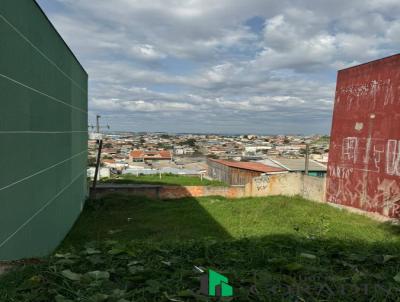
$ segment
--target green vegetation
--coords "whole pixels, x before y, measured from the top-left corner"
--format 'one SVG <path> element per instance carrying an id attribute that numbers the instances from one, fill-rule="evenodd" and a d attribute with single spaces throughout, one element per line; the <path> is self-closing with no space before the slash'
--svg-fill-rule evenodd
<path id="1" fill-rule="evenodd" d="M 330 136 L 326 135 L 321 136 L 318 140 L 313 141 L 313 144 L 319 145 L 322 144 L 328 144 L 330 141 Z"/>
<path id="2" fill-rule="evenodd" d="M 188 198 L 176 200 L 160 201 L 147 199 L 142 197 L 134 197 L 113 195 L 96 202 L 89 203 L 74 228 L 64 242 L 64 247 L 93 240 L 102 241 L 110 239 L 127 240 L 145 239 L 157 242 L 164 241 L 178 241 L 213 237 L 223 240 L 267 236 L 281 234 L 305 237 L 315 237 L 321 235 L 325 238 L 333 240 L 344 239 L 349 241 L 382 242 L 400 242 L 400 238 L 385 228 L 380 224 L 365 217 L 338 210 L 327 205 L 312 203 L 301 198 L 279 197 L 255 198 L 246 198 L 231 200 L 220 197 Z"/>
<path id="3" fill-rule="evenodd" d="M 185 141 L 180 143 L 180 145 L 187 145 L 191 147 L 195 147 L 196 145 L 196 139 L 190 138 L 186 140 Z"/>
<path id="4" fill-rule="evenodd" d="M 162 142 L 158 143 L 157 144 L 157 148 L 168 150 L 171 150 L 175 147 L 171 144 L 161 143 Z"/>
<path id="5" fill-rule="evenodd" d="M 105 183 L 128 184 L 141 184 L 164 185 L 189 186 L 226 186 L 226 184 L 222 182 L 215 180 L 201 179 L 200 177 L 190 176 L 186 176 L 171 174 L 162 174 L 160 179 L 160 175 L 140 175 L 138 176 L 129 174 L 125 174 L 115 178 L 102 179 L 101 182 Z"/>
<path id="6" fill-rule="evenodd" d="M 383 224 L 321 204 L 312 203 L 301 198 L 275 197 L 232 200 L 216 197 L 195 199 L 191 198 L 171 201 L 156 201 L 142 198 L 113 195 L 96 202 L 89 202 L 80 218 L 56 254 L 39 265 L 25 267 L 9 274 L 0 281 L 0 301 L 120 301 L 211 301 L 198 293 L 200 273 L 193 266 L 211 268 L 229 277 L 235 296 L 234 301 L 395 301 L 400 297 L 400 248 L 399 229 L 393 225 Z"/>

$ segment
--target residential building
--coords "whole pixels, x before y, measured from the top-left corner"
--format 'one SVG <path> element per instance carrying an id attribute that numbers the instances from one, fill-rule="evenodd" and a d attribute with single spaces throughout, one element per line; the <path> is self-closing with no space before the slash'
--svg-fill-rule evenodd
<path id="1" fill-rule="evenodd" d="M 257 162 L 271 166 L 285 169 L 290 172 L 298 172 L 305 173 L 305 158 L 296 158 L 274 157 L 269 157 L 266 159 Z M 324 177 L 326 175 L 327 167 L 322 164 L 310 159 L 309 161 L 309 165 L 308 176 Z"/>
<path id="2" fill-rule="evenodd" d="M 171 152 L 167 150 L 146 151 L 142 150 L 134 150 L 130 153 L 129 158 L 130 162 L 146 162 L 167 161 L 171 161 L 173 157 L 172 156 Z"/>
<path id="3" fill-rule="evenodd" d="M 208 176 L 215 179 L 222 181 L 230 185 L 245 185 L 251 182 L 254 177 L 257 177 L 263 174 L 272 174 L 287 173 L 287 170 L 283 168 L 270 166 L 260 163 L 254 162 L 240 162 L 223 160 L 210 159 L 209 158 L 207 162 L 208 166 Z"/>

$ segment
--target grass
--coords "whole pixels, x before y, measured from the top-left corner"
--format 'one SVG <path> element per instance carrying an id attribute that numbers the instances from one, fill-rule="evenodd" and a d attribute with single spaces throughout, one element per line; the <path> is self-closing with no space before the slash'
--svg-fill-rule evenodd
<path id="1" fill-rule="evenodd" d="M 92 203 L 87 207 L 74 228 L 64 242 L 64 246 L 72 245 L 93 240 L 102 241 L 111 239 L 124 240 L 146 240 L 159 242 L 172 240 L 177 241 L 192 239 L 199 239 L 213 237 L 221 240 L 260 237 L 280 234 L 302 236 L 322 235 L 330 239 L 359 240 L 367 242 L 381 242 L 389 240 L 397 240 L 398 236 L 389 232 L 378 223 L 365 217 L 338 210 L 327 205 L 313 203 L 301 198 L 275 197 L 261 198 L 246 198 L 231 200 L 220 197 L 188 198 L 176 200 L 160 201 L 147 199 L 142 197 L 134 197 L 113 195 L 103 199 L 97 203 Z"/>
<path id="2" fill-rule="evenodd" d="M 330 142 L 330 136 L 327 135 L 323 135 L 325 136 L 321 136 L 318 140 L 313 141 L 313 144 L 326 144 Z"/>
<path id="3" fill-rule="evenodd" d="M 169 201 L 156 201 L 142 198 L 113 195 L 96 202 L 89 202 L 73 229 L 64 241 L 57 253 L 39 265 L 19 269 L 5 276 L 0 282 L 0 301 L 105 301 L 109 302 L 142 301 L 212 301 L 198 293 L 200 273 L 193 270 L 194 266 L 214 269 L 228 276 L 235 293 L 234 301 L 397 301 L 400 296 L 400 248 L 399 229 L 394 226 L 378 223 L 367 218 L 341 211 L 323 204 L 316 204 L 297 197 L 246 198 L 237 200 L 213 197 L 195 199 L 191 198 Z"/>
<path id="4" fill-rule="evenodd" d="M 161 179 L 159 175 L 140 175 L 138 176 L 130 174 L 126 174 L 115 178 L 102 179 L 101 182 L 106 183 L 129 184 L 140 184 L 163 185 L 190 186 L 226 186 L 226 184 L 220 181 L 214 180 L 210 180 L 194 176 L 186 176 L 171 174 L 162 174 Z"/>

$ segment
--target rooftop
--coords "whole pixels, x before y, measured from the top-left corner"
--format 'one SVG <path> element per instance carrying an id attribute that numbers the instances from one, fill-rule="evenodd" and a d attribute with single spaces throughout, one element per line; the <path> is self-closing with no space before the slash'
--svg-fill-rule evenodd
<path id="1" fill-rule="evenodd" d="M 274 157 L 270 157 L 268 158 L 257 162 L 275 167 L 280 167 L 286 169 L 290 171 L 304 171 L 305 169 L 305 159 L 303 158 L 296 158 L 294 159 L 292 158 Z M 309 171 L 317 171 L 326 172 L 327 170 L 326 166 L 315 161 L 310 159 L 309 162 Z"/>
<path id="2" fill-rule="evenodd" d="M 171 159 L 172 157 L 171 152 L 169 151 L 164 150 L 158 151 L 146 151 L 138 150 L 134 150 L 130 153 L 130 157 L 133 158 L 147 158 L 149 159 L 154 158 Z"/>
<path id="3" fill-rule="evenodd" d="M 254 162 L 243 162 L 229 161 L 223 160 L 209 159 L 212 161 L 231 167 L 248 170 L 260 172 L 265 173 L 281 172 L 285 172 L 286 170 L 280 167 L 276 167 L 263 164 L 264 163 Z"/>

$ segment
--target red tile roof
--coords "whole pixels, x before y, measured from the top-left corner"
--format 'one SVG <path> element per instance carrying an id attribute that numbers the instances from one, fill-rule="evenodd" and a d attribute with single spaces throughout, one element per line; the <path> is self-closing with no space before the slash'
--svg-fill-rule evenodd
<path id="1" fill-rule="evenodd" d="M 210 159 L 210 160 L 221 164 L 227 166 L 242 169 L 260 172 L 265 173 L 278 172 L 282 172 L 287 171 L 287 170 L 280 168 L 265 165 L 260 163 L 254 162 L 244 162 L 230 161 L 222 160 Z"/>
<path id="2" fill-rule="evenodd" d="M 111 159 L 103 159 L 102 161 L 105 163 L 111 163 L 109 164 L 115 163 L 115 160 Z"/>
<path id="3" fill-rule="evenodd" d="M 134 150 L 130 152 L 130 157 L 135 158 L 142 158 L 144 156 L 144 152 L 139 150 Z"/>
<path id="4" fill-rule="evenodd" d="M 133 158 L 138 158 L 143 159 L 141 158 L 148 159 L 171 159 L 172 157 L 170 151 L 163 150 L 161 151 L 147 151 L 137 150 L 133 150 L 132 152 L 131 150 L 130 157 Z"/>

